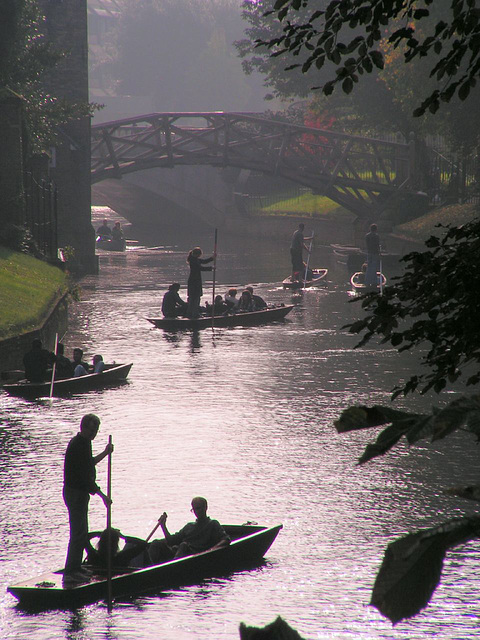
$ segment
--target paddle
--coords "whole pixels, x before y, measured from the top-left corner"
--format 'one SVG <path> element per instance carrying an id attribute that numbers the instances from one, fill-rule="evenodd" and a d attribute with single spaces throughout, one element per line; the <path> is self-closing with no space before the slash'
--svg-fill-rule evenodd
<path id="1" fill-rule="evenodd" d="M 306 286 L 307 275 L 309 266 L 311 252 L 312 248 L 314 233 L 314 231 L 312 231 L 312 235 L 311 237 L 309 250 L 306 267 L 304 277 L 304 285 L 303 289 L 305 290 Z"/>
<path id="2" fill-rule="evenodd" d="M 214 244 L 214 258 L 212 274 L 213 279 L 212 288 L 212 331 L 214 327 L 214 321 L 215 307 L 214 309 L 215 301 L 216 275 L 216 264 L 217 242 L 217 235 L 218 231 L 215 227 Z"/>
<path id="3" fill-rule="evenodd" d="M 50 388 L 49 399 L 49 403 L 51 407 L 53 400 L 53 390 L 54 382 L 56 367 L 56 360 L 55 360 L 52 367 L 52 374 Z M 55 357 L 57 356 L 58 340 L 58 333 L 56 333 L 55 336 L 55 344 L 54 351 Z"/>
<path id="4" fill-rule="evenodd" d="M 108 454 L 107 479 L 107 495 L 108 499 L 107 510 L 107 546 L 108 550 L 107 559 L 107 603 L 108 611 L 111 612 L 112 608 L 112 560 L 111 537 L 111 486 L 112 464 L 112 454 L 111 450 Z M 111 448 L 112 442 L 112 437 L 110 434 L 108 442 Z"/>
<path id="5" fill-rule="evenodd" d="M 149 541 L 160 526 L 160 518 L 157 523 L 152 530 L 146 539 L 146 542 L 150 542 Z"/>

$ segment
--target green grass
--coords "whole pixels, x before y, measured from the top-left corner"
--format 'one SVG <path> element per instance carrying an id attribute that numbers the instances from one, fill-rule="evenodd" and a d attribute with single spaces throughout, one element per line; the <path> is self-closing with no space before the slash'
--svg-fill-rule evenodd
<path id="1" fill-rule="evenodd" d="M 463 225 L 479 215 L 479 209 L 478 205 L 472 204 L 454 204 L 443 207 L 437 208 L 413 220 L 395 227 L 394 232 L 401 235 L 417 240 L 426 240 L 432 235 L 440 237 L 445 233 L 435 226 L 439 224 L 458 226 Z"/>
<path id="2" fill-rule="evenodd" d="M 4 247 L 0 247 L 0 339 L 30 331 L 39 326 L 46 318 L 57 298 L 68 290 L 68 282 L 66 274 L 58 268 L 24 254 L 16 252 Z"/>
<path id="3" fill-rule="evenodd" d="M 337 219 L 340 212 L 347 214 L 345 215 L 354 216 L 327 197 L 309 193 L 305 193 L 298 196 L 281 200 L 259 209 L 257 213 L 266 214 L 287 215 L 304 216 L 308 217 L 319 216 L 328 218 L 333 214 Z"/>

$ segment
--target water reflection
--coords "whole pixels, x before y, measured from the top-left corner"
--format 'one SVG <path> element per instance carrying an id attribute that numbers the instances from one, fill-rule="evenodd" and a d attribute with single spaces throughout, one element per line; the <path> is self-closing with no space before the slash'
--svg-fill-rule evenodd
<path id="1" fill-rule="evenodd" d="M 371 435 L 361 432 L 339 437 L 331 424 L 348 403 L 388 403 L 392 386 L 415 365 L 411 357 L 376 345 L 353 351 L 357 338 L 340 330 L 359 313 L 359 304 L 349 304 L 347 275 L 333 268 L 329 286 L 292 294 L 279 285 L 289 270 L 288 245 L 280 258 L 278 246 L 262 242 L 262 253 L 255 246 L 223 248 L 218 258 L 219 293 L 231 284 L 251 284 L 269 302 L 295 303 L 295 308 L 283 324 L 172 333 L 152 328 L 145 318 L 158 315 L 163 294 L 171 281 L 187 282 L 186 247 L 167 251 L 161 249 L 128 251 L 124 256 L 101 256 L 101 272 L 82 281 L 82 300 L 71 308 L 71 326 L 64 340 L 68 354 L 74 346 L 82 346 L 89 357 L 98 352 L 108 361 L 134 361 L 128 383 L 114 389 L 32 404 L 0 394 L 0 481 L 2 489 L 2 586 L 63 564 L 68 536 L 68 520 L 61 496 L 63 454 L 84 413 L 96 412 L 103 420 L 93 451 L 100 452 L 112 432 L 116 448 L 113 463 L 113 523 L 128 535 L 146 536 L 165 509 L 175 531 L 191 518 L 189 507 L 192 495 L 207 495 L 212 516 L 230 524 L 253 520 L 263 524 L 285 524 L 262 567 L 175 591 L 122 601 L 109 616 L 102 602 L 72 613 L 50 612 L 34 616 L 19 613 L 3 590 L 1 638 L 41 640 L 111 638 L 118 640 L 217 640 L 238 638 L 239 621 L 254 625 L 267 624 L 280 614 L 306 638 L 419 639 L 431 634 L 444 638 L 475 637 L 477 624 L 470 611 L 476 597 L 478 550 L 472 544 L 448 560 L 442 587 L 427 612 L 393 628 L 368 606 L 369 592 L 385 546 L 395 536 L 412 528 L 432 525 L 474 507 L 460 504 L 442 493 L 443 487 L 476 480 L 477 453 L 461 434 L 433 448 L 425 445 L 410 451 L 402 444 L 387 456 L 361 468 L 354 464 Z M 90 521 L 92 529 L 104 527 L 105 513 L 99 500 L 91 500 Z M 429 408 L 433 398 L 414 398 L 397 403 L 414 411 Z M 329 255 L 318 250 L 315 264 L 328 266 Z M 98 483 L 105 487 L 105 468 L 98 466 Z M 456 571 L 456 562 L 464 567 L 461 579 Z M 202 239 L 199 243 L 208 251 L 210 241 Z"/>

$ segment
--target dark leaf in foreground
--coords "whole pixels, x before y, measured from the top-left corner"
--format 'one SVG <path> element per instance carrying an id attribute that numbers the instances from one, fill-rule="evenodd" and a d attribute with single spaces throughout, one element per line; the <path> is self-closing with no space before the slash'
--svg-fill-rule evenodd
<path id="1" fill-rule="evenodd" d="M 382 564 L 374 585 L 370 604 L 376 607 L 380 613 L 395 623 L 418 614 L 429 602 L 439 582 L 446 552 L 457 545 L 478 537 L 480 533 L 480 518 L 463 518 L 449 521 L 443 525 L 413 533 L 399 539 L 388 545 Z"/>

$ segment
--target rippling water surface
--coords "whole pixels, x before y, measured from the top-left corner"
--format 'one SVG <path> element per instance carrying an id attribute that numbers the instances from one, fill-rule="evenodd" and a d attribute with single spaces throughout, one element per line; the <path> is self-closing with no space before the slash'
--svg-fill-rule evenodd
<path id="1" fill-rule="evenodd" d="M 359 312 L 359 305 L 347 304 L 346 272 L 333 265 L 326 250 L 317 249 L 315 266 L 330 266 L 331 281 L 326 287 L 296 295 L 283 291 L 279 283 L 288 273 L 288 247 L 246 243 L 242 247 L 220 242 L 217 276 L 220 294 L 231 285 L 254 284 L 256 292 L 271 302 L 295 303 L 295 308 L 284 323 L 259 327 L 168 333 L 153 328 L 144 318 L 159 314 L 162 296 L 171 281 L 186 282 L 186 246 L 146 248 L 137 244 L 124 255 L 102 254 L 100 274 L 81 281 L 82 301 L 72 304 L 69 333 L 64 338 L 68 354 L 74 346 L 82 346 L 89 357 L 101 352 L 106 361 L 134 362 L 128 383 L 115 389 L 49 402 L 26 402 L 0 393 L 0 480 L 2 492 L 0 563 L 2 579 L 0 633 L 2 639 L 71 640 L 214 640 L 238 638 L 238 624 L 265 625 L 280 614 L 305 638 L 409 639 L 430 636 L 455 639 L 475 637 L 478 629 L 477 550 L 472 544 L 449 556 L 441 583 L 427 612 L 394 628 L 368 605 L 371 587 L 387 542 L 410 529 L 430 526 L 470 508 L 443 495 L 444 487 L 476 480 L 477 452 L 458 436 L 435 448 L 421 445 L 409 453 L 403 444 L 387 456 L 359 468 L 354 464 L 371 434 L 337 435 L 331 424 L 343 408 L 353 403 L 386 403 L 397 380 L 410 374 L 414 359 L 376 345 L 353 351 L 356 339 L 340 329 Z M 172 532 L 191 519 L 190 500 L 195 495 L 207 496 L 210 516 L 232 523 L 251 521 L 284 526 L 262 567 L 194 586 L 117 603 L 110 615 L 102 602 L 72 612 L 50 611 L 35 615 L 19 610 L 5 585 L 63 565 L 68 535 L 67 514 L 61 498 L 63 456 L 67 443 L 76 432 L 83 413 L 95 412 L 103 419 L 93 452 L 102 450 L 110 433 L 113 437 L 113 523 L 125 533 L 145 537 L 165 509 Z M 90 529 L 105 527 L 105 511 L 99 498 L 91 499 Z M 402 400 L 398 405 L 425 410 L 436 398 Z M 106 464 L 98 464 L 98 483 L 106 487 Z M 204 239 L 202 245 L 208 253 L 212 239 Z M 204 293 L 211 294 L 208 273 Z"/>

